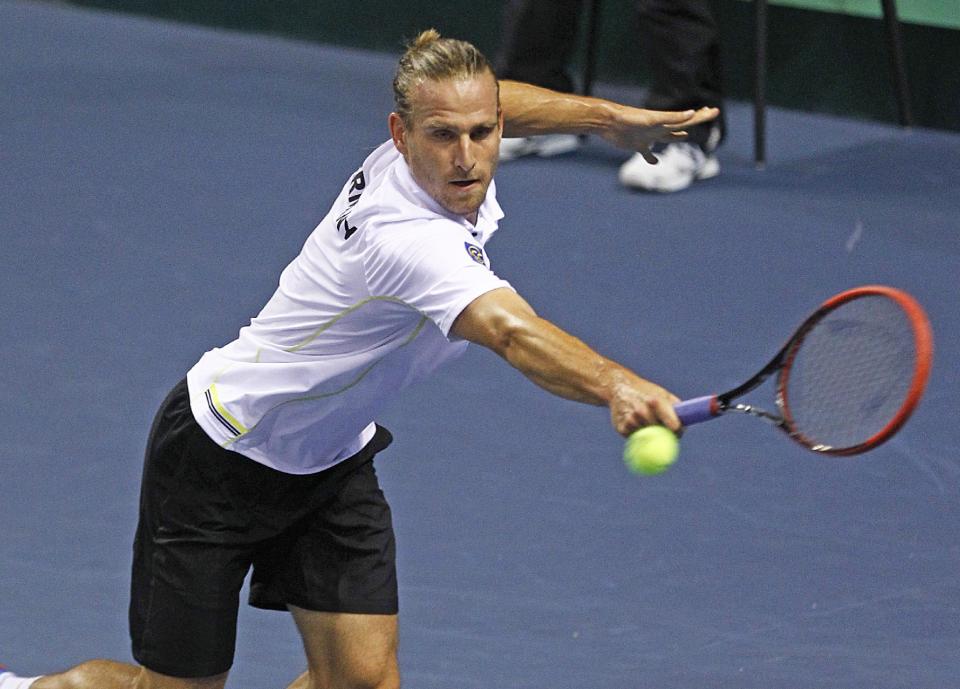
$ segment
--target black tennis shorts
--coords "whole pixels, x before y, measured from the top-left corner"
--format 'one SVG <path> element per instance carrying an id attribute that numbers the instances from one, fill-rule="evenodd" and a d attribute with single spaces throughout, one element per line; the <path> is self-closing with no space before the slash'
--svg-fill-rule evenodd
<path id="1" fill-rule="evenodd" d="M 140 517 L 135 540 L 129 618 L 135 660 L 152 671 L 177 677 L 207 677 L 227 672 L 233 663 L 240 587 L 251 568 L 250 605 L 285 611 L 287 604 L 316 611 L 395 615 L 398 609 L 394 538 L 389 507 L 380 489 L 373 464 L 374 455 L 389 445 L 393 437 L 380 426 L 373 440 L 356 455 L 323 472 L 304 476 L 281 473 L 215 444 L 192 417 L 186 382 L 182 380 L 167 397 L 157 414 L 148 440 L 140 500 Z"/>

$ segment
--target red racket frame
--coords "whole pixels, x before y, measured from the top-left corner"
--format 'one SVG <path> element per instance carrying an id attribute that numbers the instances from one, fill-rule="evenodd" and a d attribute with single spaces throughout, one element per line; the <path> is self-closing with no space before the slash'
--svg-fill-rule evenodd
<path id="1" fill-rule="evenodd" d="M 931 371 L 933 352 L 933 337 L 929 320 L 924 310 L 912 296 L 901 290 L 884 285 L 867 285 L 839 293 L 826 301 L 799 328 L 785 349 L 776 385 L 778 405 L 783 415 L 784 429 L 790 437 L 805 447 L 824 454 L 839 456 L 855 455 L 874 449 L 892 437 L 906 422 L 916 408 L 924 392 Z M 914 371 L 908 391 L 902 406 L 886 425 L 871 437 L 856 445 L 840 448 L 824 448 L 805 436 L 795 426 L 789 409 L 788 388 L 789 375 L 795 356 L 808 332 L 828 314 L 843 304 L 856 299 L 870 296 L 882 296 L 895 301 L 905 313 L 913 331 L 915 352 Z"/>

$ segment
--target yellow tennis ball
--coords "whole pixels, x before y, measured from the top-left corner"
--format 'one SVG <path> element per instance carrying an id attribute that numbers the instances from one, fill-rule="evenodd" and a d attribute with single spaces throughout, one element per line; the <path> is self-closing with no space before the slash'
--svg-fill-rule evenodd
<path id="1" fill-rule="evenodd" d="M 647 426 L 636 431 L 629 436 L 625 444 L 623 455 L 624 461 L 629 470 L 634 473 L 644 475 L 655 475 L 665 472 L 675 461 L 679 452 L 679 443 L 675 434 L 664 426 Z"/>

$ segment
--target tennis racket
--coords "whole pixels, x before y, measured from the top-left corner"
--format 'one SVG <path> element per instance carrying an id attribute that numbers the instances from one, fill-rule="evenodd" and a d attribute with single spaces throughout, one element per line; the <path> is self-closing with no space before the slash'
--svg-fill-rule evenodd
<path id="1" fill-rule="evenodd" d="M 713 419 L 728 412 L 740 412 L 770 421 L 807 449 L 828 455 L 852 455 L 872 450 L 893 436 L 904 424 L 919 403 L 928 380 L 932 361 L 933 341 L 929 320 L 921 306 L 907 293 L 890 287 L 871 285 L 845 291 L 829 299 L 807 318 L 771 361 L 747 382 L 727 392 L 690 399 L 674 407 L 684 426 Z M 736 401 L 775 375 L 775 392 L 771 410 Z"/>

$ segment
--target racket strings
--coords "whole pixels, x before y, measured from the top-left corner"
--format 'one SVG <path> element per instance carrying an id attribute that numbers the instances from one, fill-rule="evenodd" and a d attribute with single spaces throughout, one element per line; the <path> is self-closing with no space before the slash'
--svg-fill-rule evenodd
<path id="1" fill-rule="evenodd" d="M 880 295 L 870 295 L 844 302 L 816 323 L 797 348 L 790 366 L 781 379 L 781 403 L 792 428 L 811 444 L 825 449 L 853 447 L 866 442 L 884 429 L 899 412 L 908 396 L 916 360 L 913 330 L 908 317 L 895 301 Z"/>

